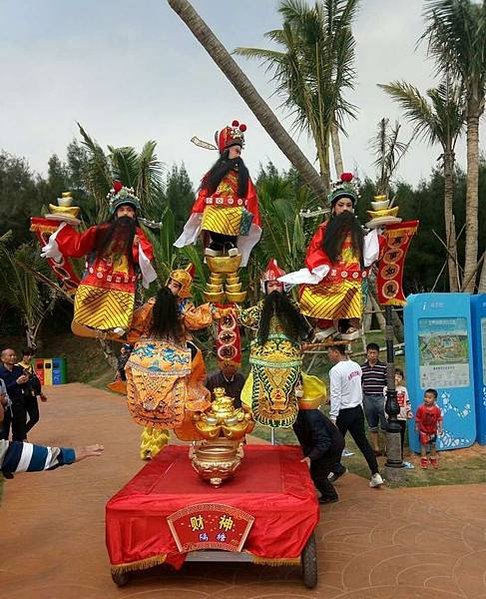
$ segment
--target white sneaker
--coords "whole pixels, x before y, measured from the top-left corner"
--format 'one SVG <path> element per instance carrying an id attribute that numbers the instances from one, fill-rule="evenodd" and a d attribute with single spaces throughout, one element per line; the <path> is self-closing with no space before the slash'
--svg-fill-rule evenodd
<path id="1" fill-rule="evenodd" d="M 126 330 L 120 327 L 118 327 L 113 329 L 113 333 L 117 335 L 118 336 L 122 336 L 125 334 Z"/>
<path id="2" fill-rule="evenodd" d="M 355 455 L 354 452 L 352 452 L 348 450 L 345 448 L 343 451 L 341 456 L 342 458 L 354 456 Z"/>
<path id="3" fill-rule="evenodd" d="M 379 473 L 374 473 L 371 477 L 369 484 L 370 487 L 375 488 L 380 486 L 383 485 L 384 481 Z"/>
<path id="4" fill-rule="evenodd" d="M 335 333 L 337 332 L 335 328 L 336 327 L 329 327 L 325 329 L 319 329 L 315 330 L 314 336 L 314 340 L 318 342 L 324 341 Z"/>

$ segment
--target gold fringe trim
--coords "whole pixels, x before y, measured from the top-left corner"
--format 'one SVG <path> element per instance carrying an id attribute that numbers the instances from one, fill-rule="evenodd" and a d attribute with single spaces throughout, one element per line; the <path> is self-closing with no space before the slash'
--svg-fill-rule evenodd
<path id="1" fill-rule="evenodd" d="M 252 562 L 257 565 L 280 566 L 285 566 L 287 565 L 292 566 L 299 565 L 301 562 L 300 557 L 296 558 L 277 558 L 271 559 L 258 557 L 250 554 L 252 558 Z"/>
<path id="2" fill-rule="evenodd" d="M 114 565 L 111 566 L 111 573 L 115 574 L 132 571 L 146 569 L 165 563 L 167 554 L 160 554 L 160 555 L 145 559 L 124 564 Z"/>

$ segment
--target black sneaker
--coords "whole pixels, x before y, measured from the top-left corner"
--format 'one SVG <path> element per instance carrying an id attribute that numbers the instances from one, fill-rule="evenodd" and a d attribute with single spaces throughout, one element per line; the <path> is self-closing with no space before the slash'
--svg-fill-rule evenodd
<path id="1" fill-rule="evenodd" d="M 336 473 L 337 472 L 332 472 L 328 475 L 328 479 L 331 483 L 335 483 L 339 478 L 348 472 L 347 468 L 345 468 L 341 471 Z"/>
<path id="2" fill-rule="evenodd" d="M 12 472 L 8 472 L 2 471 L 3 477 L 6 479 L 12 479 L 14 478 L 14 474 Z"/>
<path id="3" fill-rule="evenodd" d="M 338 502 L 339 498 L 336 496 L 337 497 L 320 498 L 319 501 L 320 504 L 326 504 Z"/>

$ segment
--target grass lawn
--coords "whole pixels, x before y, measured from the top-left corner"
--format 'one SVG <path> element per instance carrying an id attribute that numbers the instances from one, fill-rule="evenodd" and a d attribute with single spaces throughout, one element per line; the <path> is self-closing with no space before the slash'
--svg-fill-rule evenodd
<path id="1" fill-rule="evenodd" d="M 411 462 L 416 468 L 403 470 L 403 479 L 399 486 L 412 487 L 482 483 L 486 483 L 486 447 L 475 444 L 472 447 L 461 449 L 438 452 L 440 468 L 436 470 L 432 469 L 422 470 L 419 464 L 420 456 L 409 452 L 406 446 L 404 460 Z M 353 456 L 344 458 L 343 463 L 350 472 L 369 479 L 370 473 L 364 458 L 348 433 L 346 437 L 346 448 L 350 451 L 355 452 Z M 297 440 L 292 430 L 288 429 L 277 429 L 275 435 L 277 444 L 298 444 Z M 258 424 L 252 434 L 260 438 L 270 441 L 270 429 Z M 379 457 L 378 461 L 382 472 L 386 459 L 386 457 Z M 384 436 L 380 440 L 383 447 Z"/>

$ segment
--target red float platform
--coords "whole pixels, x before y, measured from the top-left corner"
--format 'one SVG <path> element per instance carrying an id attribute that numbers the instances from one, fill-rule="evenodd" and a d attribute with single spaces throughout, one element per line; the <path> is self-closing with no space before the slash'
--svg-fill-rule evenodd
<path id="1" fill-rule="evenodd" d="M 176 568 L 180 568 L 189 554 L 179 552 L 166 518 L 187 506 L 203 504 L 221 504 L 247 513 L 255 518 L 242 550 L 256 562 L 277 564 L 298 561 L 319 520 L 319 507 L 314 486 L 305 463 L 301 463 L 302 453 L 298 446 L 247 445 L 242 463 L 234 479 L 227 481 L 218 489 L 199 479 L 188 458 L 188 446 L 173 446 L 167 447 L 108 502 L 106 508 L 106 541 L 113 574 L 145 568 L 165 562 Z"/>

